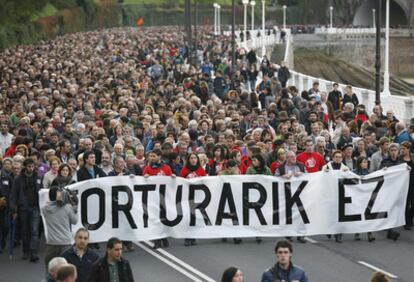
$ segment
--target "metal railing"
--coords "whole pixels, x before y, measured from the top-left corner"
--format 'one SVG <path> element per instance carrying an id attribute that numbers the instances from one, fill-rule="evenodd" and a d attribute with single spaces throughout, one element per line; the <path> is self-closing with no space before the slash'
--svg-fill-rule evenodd
<path id="1" fill-rule="evenodd" d="M 391 95 L 387 95 L 381 94 L 381 104 L 384 110 L 384 111 L 391 110 L 393 111 L 395 116 L 400 120 L 407 122 L 414 117 L 414 99 L 410 97 Z M 331 91 L 335 82 L 326 80 L 297 72 L 291 69 L 290 71 L 291 77 L 288 82 L 288 85 L 295 86 L 299 92 L 311 89 L 314 82 L 319 82 L 319 89 L 327 93 Z M 371 113 L 373 108 L 375 105 L 375 91 L 368 89 L 356 87 L 352 87 L 353 91 L 357 96 L 361 104 L 365 104 L 368 113 Z M 275 36 L 274 35 L 266 36 L 260 40 L 254 37 L 250 40 L 247 41 L 247 49 L 260 49 L 263 45 L 267 46 L 271 44 L 281 43 L 280 34 Z M 284 60 L 289 63 L 293 58 L 292 36 L 289 29 L 286 35 L 285 40 L 287 41 Z M 339 83 L 340 90 L 344 90 L 347 85 Z"/>

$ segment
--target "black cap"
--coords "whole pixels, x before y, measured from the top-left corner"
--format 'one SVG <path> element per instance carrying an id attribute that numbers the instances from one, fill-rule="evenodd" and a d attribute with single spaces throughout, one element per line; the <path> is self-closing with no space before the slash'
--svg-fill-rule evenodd
<path id="1" fill-rule="evenodd" d="M 349 147 L 353 148 L 353 147 L 352 143 L 348 143 L 344 145 L 341 147 L 341 149 L 342 151 L 348 148 Z"/>

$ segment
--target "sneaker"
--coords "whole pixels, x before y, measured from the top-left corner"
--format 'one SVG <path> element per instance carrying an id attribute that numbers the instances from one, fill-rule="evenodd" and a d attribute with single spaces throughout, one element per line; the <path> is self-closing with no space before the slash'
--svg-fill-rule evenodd
<path id="1" fill-rule="evenodd" d="M 370 233 L 368 233 L 368 241 L 371 242 L 375 241 L 376 238 Z"/>
<path id="2" fill-rule="evenodd" d="M 358 233 L 354 235 L 354 238 L 356 241 L 360 241 L 361 239 L 359 234 Z"/>
<path id="3" fill-rule="evenodd" d="M 151 248 L 156 249 L 157 249 L 162 247 L 161 242 L 161 240 L 157 240 L 154 242 L 154 246 Z"/>
<path id="4" fill-rule="evenodd" d="M 198 244 L 197 243 L 196 239 L 192 239 L 191 242 L 192 247 L 193 246 Z"/>
<path id="5" fill-rule="evenodd" d="M 304 244 L 305 242 L 306 244 L 306 241 L 304 237 L 299 236 L 298 238 L 297 236 L 297 241 Z"/>
<path id="6" fill-rule="evenodd" d="M 35 263 L 39 261 L 39 257 L 37 255 L 33 254 L 30 256 L 30 262 L 31 262 Z"/>
<path id="7" fill-rule="evenodd" d="M 189 247 L 187 246 L 191 246 L 191 239 L 185 239 L 184 244 L 184 246 Z"/>
<path id="8" fill-rule="evenodd" d="M 392 240 L 397 241 L 400 236 L 400 233 L 396 231 L 392 230 L 394 229 L 389 229 L 387 233 L 387 238 Z"/>
<path id="9" fill-rule="evenodd" d="M 292 237 L 285 237 L 286 240 L 290 242 L 294 242 L 293 241 Z"/>
<path id="10" fill-rule="evenodd" d="M 326 237 L 330 240 L 332 237 L 332 235 L 326 235 Z"/>
<path id="11" fill-rule="evenodd" d="M 132 252 L 136 251 L 135 250 L 135 246 L 131 243 L 127 245 L 127 251 Z"/>
<path id="12" fill-rule="evenodd" d="M 338 243 L 342 243 L 342 235 L 334 235 L 335 239 L 335 242 Z"/>
<path id="13" fill-rule="evenodd" d="M 241 244 L 242 243 L 242 239 L 238 238 L 234 238 L 234 240 L 233 238 L 234 244 Z"/>
<path id="14" fill-rule="evenodd" d="M 262 243 L 262 238 L 260 237 L 256 237 L 256 241 L 258 244 Z"/>
<path id="15" fill-rule="evenodd" d="M 164 248 L 165 248 L 169 247 L 169 243 L 168 239 L 162 239 L 162 243 Z"/>
<path id="16" fill-rule="evenodd" d="M 407 224 L 405 225 L 404 226 L 404 230 L 412 230 L 413 224 Z"/>

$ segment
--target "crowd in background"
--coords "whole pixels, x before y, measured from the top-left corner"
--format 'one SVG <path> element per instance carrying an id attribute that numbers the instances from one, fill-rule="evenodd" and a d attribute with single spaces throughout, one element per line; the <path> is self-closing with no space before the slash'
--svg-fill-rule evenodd
<path id="1" fill-rule="evenodd" d="M 341 89 L 335 83 L 330 93 L 321 91 L 316 81 L 311 89 L 300 91 L 288 83 L 290 72 L 283 62 L 278 67 L 265 57 L 259 59 L 253 50 L 236 49 L 235 70 L 231 69 L 231 38 L 224 36 L 214 36 L 207 30 L 200 29 L 198 34 L 197 65 L 187 65 L 188 55 L 183 32 L 174 27 L 137 29 L 127 28 L 70 34 L 35 45 L 9 48 L 0 54 L 0 144 L 2 160 L 0 191 L 0 210 L 1 250 L 5 249 L 12 225 L 16 227 L 14 245 L 22 242 L 24 258 L 36 262 L 38 258 L 40 216 L 38 192 L 40 188 L 65 187 L 73 183 L 99 177 L 126 175 L 167 175 L 188 178 L 210 175 L 263 174 L 290 178 L 323 170 L 349 170 L 360 175 L 403 163 L 413 168 L 414 122 L 399 121 L 391 110 L 384 112 L 380 105 L 370 110 L 360 103 L 351 86 Z M 411 170 L 410 188 L 407 200 L 405 229 L 411 230 L 414 212 L 414 170 Z M 155 241 L 155 247 L 168 247 L 168 240 Z M 186 246 L 197 244 L 194 239 L 186 239 Z M 388 233 L 390 239 L 395 239 L 395 230 Z M 342 237 L 335 236 L 338 243 Z"/>

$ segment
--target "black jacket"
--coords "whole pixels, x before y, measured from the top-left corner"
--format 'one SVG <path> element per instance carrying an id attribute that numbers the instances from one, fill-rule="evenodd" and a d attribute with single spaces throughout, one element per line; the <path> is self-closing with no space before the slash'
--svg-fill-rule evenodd
<path id="1" fill-rule="evenodd" d="M 103 170 L 97 166 L 95 164 L 94 169 L 95 177 L 93 178 L 91 174 L 90 174 L 85 166 L 83 166 L 78 170 L 77 175 L 77 180 L 78 182 L 82 181 L 96 178 L 103 177 L 107 176 Z"/>
<path id="2" fill-rule="evenodd" d="M 41 188 L 42 184 L 41 178 L 37 174 L 36 172 L 33 172 L 31 176 L 27 175 L 24 169 L 19 176 L 15 178 L 10 198 L 10 210 L 13 212 L 17 212 L 17 209 L 21 211 L 30 208 L 34 207 L 38 207 L 39 203 L 38 193 Z"/>
<path id="3" fill-rule="evenodd" d="M 104 256 L 94 263 L 89 277 L 88 282 L 109 282 L 109 271 L 107 259 L 107 256 Z M 117 261 L 118 267 L 119 282 L 134 282 L 132 271 L 129 262 L 125 259 L 121 258 L 121 259 L 118 263 Z"/>
<path id="4" fill-rule="evenodd" d="M 393 160 L 389 157 L 388 157 L 383 160 L 382 161 L 380 165 L 380 167 L 381 169 L 385 167 L 390 167 L 398 165 L 404 163 L 404 161 L 399 157 L 395 160 Z"/>
<path id="5" fill-rule="evenodd" d="M 8 210 L 10 199 L 10 197 L 13 185 L 13 176 L 9 173 L 3 170 L 1 170 L 0 173 L 0 197 L 4 197 L 6 198 L 7 206 L 7 210 Z"/>
<path id="6" fill-rule="evenodd" d="M 93 251 L 89 249 L 87 249 L 87 250 L 81 258 L 77 255 L 74 249 L 74 247 L 72 247 L 63 252 L 62 256 L 66 259 L 68 263 L 72 264 L 76 267 L 78 276 L 76 281 L 79 282 L 87 282 L 90 275 L 93 264 L 99 259 L 99 256 Z"/>

